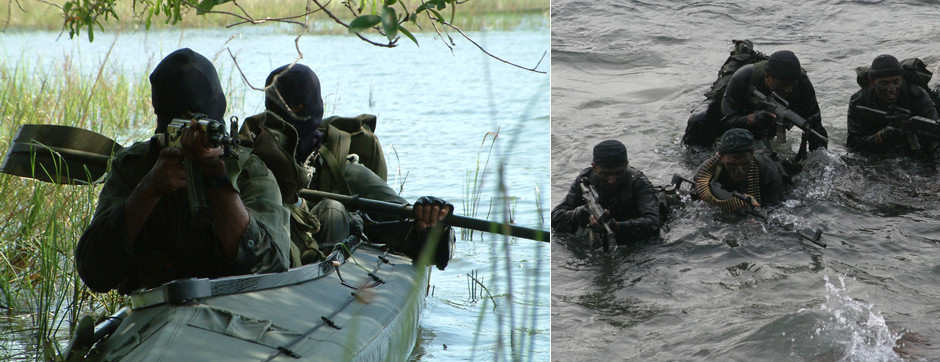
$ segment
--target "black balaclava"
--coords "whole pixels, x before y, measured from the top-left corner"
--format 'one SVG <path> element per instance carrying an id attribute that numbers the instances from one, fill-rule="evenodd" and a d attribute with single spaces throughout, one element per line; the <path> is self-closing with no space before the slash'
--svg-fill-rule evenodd
<path id="1" fill-rule="evenodd" d="M 774 78 L 785 81 L 792 81 L 798 79 L 802 72 L 800 61 L 793 52 L 788 50 L 781 50 L 770 55 L 765 65 L 765 72 Z"/>
<path id="2" fill-rule="evenodd" d="M 216 69 L 208 59 L 188 48 L 184 48 L 172 52 L 159 63 L 149 77 L 152 88 L 152 101 L 155 113 L 158 117 L 158 123 L 156 133 L 164 132 L 171 119 L 184 116 L 187 111 L 206 114 L 210 119 L 222 121 L 226 107 L 226 101 Z"/>
<path id="3" fill-rule="evenodd" d="M 289 64 L 280 67 L 271 72 L 266 80 L 266 92 L 265 105 L 267 110 L 276 114 L 292 125 L 298 131 L 298 142 L 295 157 L 298 162 L 302 162 L 321 144 L 322 134 L 317 130 L 322 120 L 324 110 L 319 80 L 313 70 L 302 64 Z M 304 108 L 297 113 L 291 112 L 288 107 L 298 105 L 304 103 Z M 276 86 L 270 85 L 276 82 Z"/>

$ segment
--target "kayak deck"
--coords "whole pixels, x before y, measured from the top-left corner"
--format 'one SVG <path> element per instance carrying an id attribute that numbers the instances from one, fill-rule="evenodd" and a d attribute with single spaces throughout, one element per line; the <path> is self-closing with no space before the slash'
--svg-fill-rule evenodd
<path id="1" fill-rule="evenodd" d="M 419 317 L 425 303 L 430 268 L 414 266 L 408 258 L 392 254 L 385 254 L 377 247 L 363 245 L 354 251 L 349 260 L 337 267 L 338 272 L 306 273 L 314 276 L 306 281 L 247 292 L 198 298 L 183 298 L 174 302 L 141 307 L 132 310 L 111 336 L 97 345 L 89 355 L 89 360 L 194 361 L 216 360 L 235 361 L 296 360 L 406 360 L 415 345 Z M 224 278 L 237 280 L 237 284 L 249 286 L 275 274 Z M 327 270 L 335 265 L 330 261 L 292 269 L 289 273 L 305 268 Z M 150 293 L 149 302 L 155 300 L 154 294 L 172 295 L 166 287 L 162 292 L 146 291 L 142 294 Z"/>

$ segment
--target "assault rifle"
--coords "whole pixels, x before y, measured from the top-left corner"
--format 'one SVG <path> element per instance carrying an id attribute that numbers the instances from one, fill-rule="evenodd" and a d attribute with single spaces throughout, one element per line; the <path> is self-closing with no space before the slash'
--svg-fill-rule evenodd
<path id="1" fill-rule="evenodd" d="M 913 115 L 910 110 L 898 107 L 890 107 L 885 111 L 880 110 L 864 106 L 856 106 L 856 108 L 882 116 L 889 121 L 889 125 L 895 127 L 902 129 L 909 143 L 911 150 L 916 151 L 921 148 L 919 143 L 913 132 L 918 131 L 940 136 L 940 121 L 930 119 L 923 117 Z"/>
<path id="2" fill-rule="evenodd" d="M 610 244 L 609 239 L 616 237 L 610 226 L 611 218 L 604 210 L 600 203 L 598 194 L 595 188 L 590 183 L 587 177 L 582 177 L 579 182 L 579 185 L 582 191 L 582 197 L 584 200 L 589 211 L 594 217 L 604 228 L 600 231 L 605 234 L 602 236 L 603 242 L 603 249 L 606 253 Z"/>
<path id="3" fill-rule="evenodd" d="M 763 213 L 757 210 L 753 204 L 753 197 L 741 193 L 736 191 L 732 192 L 723 189 L 715 183 L 709 185 L 709 188 L 716 198 L 726 200 L 733 197 L 743 201 L 746 206 L 745 212 L 761 220 L 766 224 L 771 224 L 771 220 Z M 821 241 L 822 230 L 818 229 L 814 230 L 812 235 L 800 231 L 787 224 L 778 222 L 773 223 L 788 230 L 822 248 L 826 248 L 827 244 Z M 696 182 L 677 174 L 673 175 L 672 183 L 678 191 L 683 181 L 689 183 L 694 189 Z"/>
<path id="4" fill-rule="evenodd" d="M 757 210 L 754 206 L 753 201 L 753 197 L 739 193 L 739 192 L 735 191 L 731 193 L 732 197 L 738 198 L 740 200 L 744 201 L 747 213 L 762 220 L 766 224 L 771 224 L 771 219 L 768 219 L 767 215 Z M 822 229 L 815 229 L 813 235 L 810 235 L 798 230 L 787 224 L 777 222 L 776 224 L 794 233 L 798 236 L 813 243 L 814 244 L 822 248 L 826 248 L 827 244 L 821 241 Z"/>
<path id="5" fill-rule="evenodd" d="M 788 126 L 786 122 L 793 124 L 805 132 L 810 134 L 816 139 L 828 144 L 828 139 L 816 131 L 812 129 L 808 121 L 793 111 L 789 109 L 789 104 L 785 99 L 774 92 L 769 96 L 765 95 L 757 89 L 753 89 L 753 94 L 761 103 L 764 109 L 777 115 L 777 124 L 783 126 Z"/>
<path id="6" fill-rule="evenodd" d="M 209 147 L 214 148 L 223 147 L 223 157 L 233 157 L 237 156 L 232 152 L 232 146 L 238 146 L 240 142 L 237 137 L 232 137 L 227 133 L 223 122 L 209 119 L 203 114 L 195 114 L 192 119 L 196 121 L 196 127 L 206 135 Z M 187 183 L 186 187 L 189 204 L 193 216 L 198 219 L 202 219 L 208 216 L 208 209 L 203 184 L 202 174 L 196 170 L 189 159 L 183 159 L 186 170 Z M 191 126 L 191 119 L 172 119 L 167 128 L 165 135 L 166 147 L 182 148 L 182 137 L 184 130 Z M 231 135 L 237 134 L 237 120 L 231 120 Z"/>

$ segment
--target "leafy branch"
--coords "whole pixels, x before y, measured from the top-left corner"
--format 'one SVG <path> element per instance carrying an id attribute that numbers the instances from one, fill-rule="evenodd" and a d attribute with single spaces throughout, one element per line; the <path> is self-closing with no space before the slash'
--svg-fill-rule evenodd
<path id="1" fill-rule="evenodd" d="M 422 30 L 418 22 L 419 17 L 426 18 L 440 38 L 452 50 L 455 42 L 449 34 L 442 34 L 442 29 L 452 29 L 490 57 L 510 65 L 529 71 L 546 74 L 538 69 L 545 55 L 532 67 L 525 67 L 503 59 L 491 53 L 452 23 L 457 12 L 457 6 L 470 0 L 426 0 L 412 10 L 404 2 L 397 0 L 343 0 L 338 8 L 343 14 L 338 14 L 329 8 L 331 1 L 308 0 L 302 13 L 285 17 L 255 17 L 235 0 L 203 0 L 196 2 L 185 0 L 132 0 L 136 16 L 142 18 L 147 29 L 151 27 L 153 21 L 162 18 L 166 24 L 174 25 L 180 22 L 184 16 L 193 11 L 197 15 L 218 14 L 238 19 L 226 28 L 246 24 L 259 24 L 277 22 L 295 25 L 307 30 L 307 22 L 305 18 L 318 12 L 371 45 L 390 48 L 397 47 L 402 35 L 418 45 L 418 39 L 412 34 L 413 29 Z M 62 7 L 64 19 L 63 28 L 68 30 L 70 38 L 74 38 L 83 30 L 87 32 L 89 41 L 94 41 L 94 29 L 104 30 L 104 23 L 112 19 L 119 20 L 114 8 L 119 0 L 67 0 Z M 229 2 L 237 11 L 219 10 L 219 6 Z M 369 36 L 376 33 L 385 38 L 377 40 Z M 449 9 L 449 18 L 441 13 Z"/>

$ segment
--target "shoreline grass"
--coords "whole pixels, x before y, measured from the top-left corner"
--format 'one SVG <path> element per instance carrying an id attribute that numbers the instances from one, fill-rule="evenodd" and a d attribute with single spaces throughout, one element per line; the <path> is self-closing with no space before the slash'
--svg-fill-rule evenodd
<path id="1" fill-rule="evenodd" d="M 104 294 L 90 293 L 75 272 L 73 252 L 75 244 L 88 224 L 97 201 L 100 185 L 64 186 L 0 174 L 0 191 L 7 197 L 0 205 L 0 238 L 5 241 L 0 247 L 0 295 L 3 313 L 0 317 L 0 336 L 15 336 L 1 343 L 15 345 L 11 351 L 0 346 L 0 355 L 16 354 L 17 358 L 52 360 L 58 359 L 69 335 L 82 316 L 95 312 L 112 314 L 126 299 L 114 292 Z M 112 69 L 106 57 L 98 70 L 99 77 L 88 77 L 86 69 L 74 69 L 67 64 L 56 64 L 50 69 L 37 69 L 26 59 L 0 61 L 0 106 L 0 153 L 8 149 L 19 126 L 26 123 L 67 125 L 94 130 L 127 145 L 132 140 L 144 139 L 153 122 L 146 72 L 140 76 L 127 76 L 124 70 Z M 511 351 L 513 359 L 521 359 L 526 350 L 518 342 L 533 343 L 517 335 L 536 316 L 502 317 L 502 313 L 528 313 L 525 307 L 513 305 L 513 294 L 493 289 L 496 294 L 488 297 L 494 309 L 484 300 L 480 313 L 497 313 L 497 326 L 500 330 L 500 349 L 493 352 L 495 357 Z M 497 133 L 487 133 L 481 143 L 477 170 L 467 172 L 469 192 L 481 188 Z M 495 250 L 497 256 L 508 253 L 510 240 L 507 236 Z M 498 208 L 508 221 L 512 208 L 506 204 Z M 242 87 L 240 82 L 222 80 L 226 88 Z M 507 200 L 504 188 L 500 188 L 500 200 Z M 226 89 L 226 94 L 238 93 L 236 89 Z M 509 259 L 502 267 L 508 269 Z M 469 177 L 475 171 L 478 177 Z"/>
<path id="2" fill-rule="evenodd" d="M 472 0 L 457 6 L 452 24 L 466 31 L 493 30 L 508 30 L 523 27 L 548 28 L 549 0 Z M 63 29 L 63 17 L 61 8 L 65 0 L 42 1 L 38 0 L 23 0 L 0 7 L 0 31 L 59 30 Z M 248 0 L 237 2 L 254 19 L 277 19 L 304 13 L 307 3 L 288 0 Z M 192 11 L 184 11 L 182 20 L 177 25 L 167 25 L 162 14 L 153 18 L 151 29 L 226 27 L 241 20 L 228 14 L 212 13 L 201 16 Z M 139 5 L 135 8 L 134 1 L 121 1 L 115 11 L 118 16 L 102 22 L 105 31 L 115 31 L 144 28 L 146 10 Z M 298 20 L 307 24 L 309 34 L 344 34 L 348 31 L 334 22 L 321 12 L 316 12 Z M 355 17 L 337 1 L 326 3 L 326 8 L 347 23 Z M 419 17 L 418 22 L 420 29 L 410 26 L 412 32 L 435 32 L 426 17 Z M 232 3 L 216 6 L 213 10 L 245 15 L 242 11 Z M 415 9 L 422 1 L 406 0 L 407 9 Z M 299 32 L 299 26 L 289 26 L 290 32 Z M 449 18 L 451 14 L 449 7 L 441 14 Z M 86 29 L 77 36 L 87 38 Z M 234 27 L 252 26 L 249 23 Z"/>

